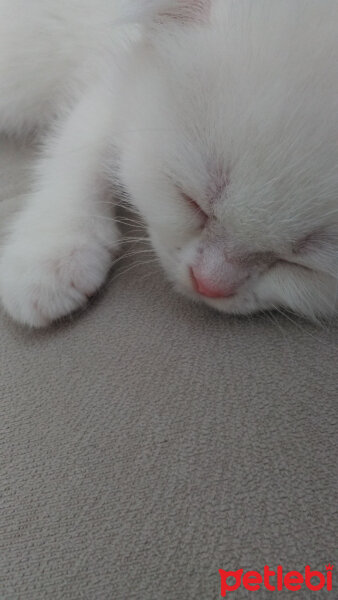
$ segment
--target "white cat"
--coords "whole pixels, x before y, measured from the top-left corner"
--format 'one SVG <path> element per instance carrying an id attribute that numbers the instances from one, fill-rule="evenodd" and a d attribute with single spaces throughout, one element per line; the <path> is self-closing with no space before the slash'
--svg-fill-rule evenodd
<path id="1" fill-rule="evenodd" d="M 336 314 L 338 303 L 338 0 L 87 0 L 0 0 L 0 131 L 19 136 L 41 127 L 47 139 L 37 168 L 35 190 L 15 222 L 2 253 L 0 265 L 0 297 L 5 308 L 18 322 L 41 327 L 81 306 L 102 285 L 120 243 L 120 234 L 111 214 L 106 192 L 117 175 L 146 223 L 152 244 L 175 288 L 226 313 L 244 314 L 282 306 L 312 318 Z"/>

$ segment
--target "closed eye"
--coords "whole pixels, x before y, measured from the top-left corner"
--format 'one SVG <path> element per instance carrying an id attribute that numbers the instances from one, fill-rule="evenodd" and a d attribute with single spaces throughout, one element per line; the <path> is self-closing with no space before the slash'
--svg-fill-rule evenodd
<path id="1" fill-rule="evenodd" d="M 183 199 L 187 202 L 204 221 L 207 221 L 209 217 L 208 216 L 203 210 L 197 202 L 193 200 L 190 196 L 184 193 L 182 193 L 182 195 Z"/>
<path id="2" fill-rule="evenodd" d="M 309 271 L 313 271 L 313 269 L 309 266 L 305 264 L 300 261 L 284 258 L 279 258 L 272 266 L 278 265 L 278 264 L 290 266 L 291 267 L 295 267 Z"/>

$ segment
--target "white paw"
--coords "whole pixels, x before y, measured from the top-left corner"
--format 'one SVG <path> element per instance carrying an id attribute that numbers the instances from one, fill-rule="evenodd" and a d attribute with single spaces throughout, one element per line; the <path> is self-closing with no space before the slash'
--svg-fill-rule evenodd
<path id="1" fill-rule="evenodd" d="M 85 305 L 88 300 L 102 285 L 111 266 L 113 253 L 118 249 L 118 233 L 112 230 L 113 239 L 103 239 L 98 237 L 71 232 L 65 233 L 61 232 L 34 238 L 31 234 L 20 239 L 13 237 L 5 247 L 0 262 L 0 298 L 7 312 L 18 322 L 35 327 L 43 327 Z"/>

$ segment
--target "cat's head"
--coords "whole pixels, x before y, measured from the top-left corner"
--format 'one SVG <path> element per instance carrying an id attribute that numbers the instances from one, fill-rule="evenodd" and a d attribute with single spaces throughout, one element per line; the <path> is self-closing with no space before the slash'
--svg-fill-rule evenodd
<path id="1" fill-rule="evenodd" d="M 129 18 L 144 22 L 141 40 L 132 53 L 127 72 L 121 112 L 122 149 L 121 164 L 122 179 L 134 203 L 146 221 L 153 246 L 175 287 L 187 295 L 227 313 L 246 314 L 261 310 L 283 307 L 310 317 L 333 315 L 338 309 L 338 53 L 336 49 L 336 19 L 320 20 L 320 3 L 268 2 L 244 0 L 128 0 L 123 3 Z M 328 9 L 338 18 L 337 3 L 328 1 Z M 312 48 L 315 31 L 318 47 Z"/>

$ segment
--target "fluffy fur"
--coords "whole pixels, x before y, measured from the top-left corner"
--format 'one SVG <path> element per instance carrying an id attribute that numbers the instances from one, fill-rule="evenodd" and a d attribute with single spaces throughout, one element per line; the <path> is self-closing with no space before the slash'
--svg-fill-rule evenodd
<path id="1" fill-rule="evenodd" d="M 6 241 L 0 260 L 0 297 L 5 307 L 15 320 L 33 326 L 43 326 L 83 305 L 103 282 L 120 243 L 119 231 L 110 213 L 106 193 L 116 176 L 145 220 L 153 246 L 176 289 L 223 312 L 241 314 L 282 307 L 312 318 L 333 316 L 338 310 L 338 2 L 332 0 L 207 0 L 0 0 L 0 130 L 18 136 L 40 127 L 47 140 L 36 170 L 35 188 Z"/>

